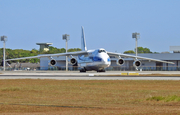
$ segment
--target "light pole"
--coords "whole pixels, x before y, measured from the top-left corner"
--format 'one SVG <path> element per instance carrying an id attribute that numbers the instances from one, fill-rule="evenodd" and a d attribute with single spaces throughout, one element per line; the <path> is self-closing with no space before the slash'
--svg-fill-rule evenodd
<path id="1" fill-rule="evenodd" d="M 5 41 L 4 42 L 3 55 L 3 66 L 5 72 L 5 55 L 6 57 L 5 50 L 5 43 L 7 40 L 7 36 L 1 36 L 1 41 Z"/>
<path id="2" fill-rule="evenodd" d="M 66 52 L 67 54 L 68 43 L 69 38 L 70 40 L 69 36 L 71 35 L 65 34 L 63 36 L 63 40 L 66 40 Z M 68 71 L 68 60 L 66 55 L 66 71 Z"/>
<path id="3" fill-rule="evenodd" d="M 138 51 L 137 47 L 137 43 L 138 45 L 137 41 L 140 37 L 140 33 L 134 32 L 136 33 L 132 33 L 132 38 L 135 38 L 136 40 L 136 57 L 137 55 L 137 49 Z"/>

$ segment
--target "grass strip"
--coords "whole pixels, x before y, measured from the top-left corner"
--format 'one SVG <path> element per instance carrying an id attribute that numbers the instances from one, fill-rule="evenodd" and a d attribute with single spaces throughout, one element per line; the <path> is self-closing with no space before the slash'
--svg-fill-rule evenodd
<path id="1" fill-rule="evenodd" d="M 32 113 L 37 112 L 37 114 L 74 114 L 74 113 L 79 114 L 136 114 L 174 114 L 180 113 L 179 105 L 180 95 L 179 88 L 180 90 L 180 85 L 179 81 L 149 80 L 59 80 L 37 79 L 6 79 L 4 80 L 0 80 L 0 114 L 9 114 L 13 113 L 18 114 Z M 165 103 L 162 101 L 168 101 Z"/>
<path id="2" fill-rule="evenodd" d="M 150 98 L 145 99 L 147 100 L 150 101 L 148 100 L 153 101 L 158 101 L 171 102 L 176 101 L 174 102 L 179 102 L 180 100 L 180 96 L 175 95 L 171 96 L 165 96 L 167 97 L 161 96 L 154 96 Z"/>

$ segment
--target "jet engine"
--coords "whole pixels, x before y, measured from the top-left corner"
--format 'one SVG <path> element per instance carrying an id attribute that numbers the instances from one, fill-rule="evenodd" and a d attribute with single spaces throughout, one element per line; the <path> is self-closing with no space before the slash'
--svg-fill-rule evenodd
<path id="1" fill-rule="evenodd" d="M 75 58 L 71 58 L 70 61 L 71 64 L 73 65 L 77 65 L 77 60 Z"/>
<path id="2" fill-rule="evenodd" d="M 119 65 L 122 65 L 126 62 L 121 58 L 120 58 L 115 62 Z"/>
<path id="3" fill-rule="evenodd" d="M 136 60 L 133 62 L 133 66 L 137 68 L 141 66 L 141 62 L 138 60 Z"/>
<path id="4" fill-rule="evenodd" d="M 53 66 L 56 65 L 56 60 L 52 59 L 51 59 L 49 63 L 49 65 Z"/>

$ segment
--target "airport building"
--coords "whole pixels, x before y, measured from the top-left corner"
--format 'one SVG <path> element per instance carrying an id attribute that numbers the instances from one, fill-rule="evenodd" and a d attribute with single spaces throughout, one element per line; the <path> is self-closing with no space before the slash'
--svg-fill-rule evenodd
<path id="1" fill-rule="evenodd" d="M 155 70 L 153 71 L 160 70 L 164 71 L 175 70 L 180 70 L 180 46 L 170 46 L 170 51 L 173 51 L 173 53 L 154 53 L 142 54 L 138 54 L 138 56 L 152 58 L 167 61 L 173 62 L 176 64 L 170 64 L 159 62 L 152 61 L 146 60 L 140 60 L 141 62 L 141 67 L 139 69 L 147 71 L 149 70 L 150 71 Z M 66 59 L 65 56 L 60 56 L 58 57 L 53 57 L 53 59 L 55 59 L 57 63 L 55 67 L 53 67 L 49 65 L 50 59 L 46 57 L 40 59 L 40 69 L 42 70 L 46 70 L 50 69 L 55 68 L 58 70 L 65 70 L 66 63 Z M 111 66 L 106 70 L 135 70 L 135 68 L 133 66 L 134 59 L 132 58 L 122 58 L 126 61 L 125 62 L 122 66 L 120 66 L 116 64 L 117 58 L 111 56 Z M 75 67 L 70 64 L 68 64 L 68 68 L 69 70 L 73 70 L 74 68 Z M 136 55 L 134 54 L 129 54 L 132 55 Z M 75 58 L 77 58 L 76 56 Z"/>
<path id="2" fill-rule="evenodd" d="M 141 61 L 141 66 L 139 69 L 139 70 L 146 71 L 176 71 L 180 70 L 180 46 L 170 46 L 170 51 L 174 52 L 172 53 L 154 53 L 138 54 L 138 56 L 150 58 L 162 60 L 167 61 L 173 62 L 176 64 L 170 64 L 158 62 L 146 60 L 138 60 Z M 32 69 L 49 70 L 66 70 L 66 57 L 64 56 L 60 56 L 56 57 L 56 56 L 52 59 L 56 60 L 56 64 L 55 66 L 51 66 L 49 63 L 51 59 L 51 58 L 45 57 L 40 58 L 40 63 L 36 64 L 32 64 L 28 63 L 24 64 L 25 63 L 17 63 L 11 64 L 11 67 L 14 68 L 27 68 L 27 67 Z M 105 69 L 110 71 L 113 70 L 119 71 L 124 71 L 135 70 L 135 68 L 133 65 L 134 59 L 132 58 L 123 58 L 125 62 L 123 65 L 119 66 L 116 62 L 118 58 L 116 57 L 110 56 L 111 62 L 111 66 Z M 42 45 L 41 49 L 47 51 L 49 46 L 52 43 L 38 43 L 38 45 Z M 74 66 L 72 66 L 69 62 L 68 66 L 68 70 L 72 71 L 77 70 L 78 70 L 78 67 Z M 73 57 L 77 59 L 77 57 L 75 56 Z M 134 54 L 129 54 L 132 55 L 136 55 Z"/>
<path id="3" fill-rule="evenodd" d="M 141 62 L 141 67 L 139 67 L 143 70 L 155 70 L 159 69 L 164 70 L 175 70 L 179 68 L 180 68 L 180 53 L 166 53 L 162 54 L 139 54 L 138 56 L 146 57 L 151 58 L 157 59 L 161 60 L 174 62 L 176 64 L 170 64 L 159 62 L 144 60 L 140 60 Z M 108 68 L 106 69 L 113 70 L 134 70 L 135 68 L 133 66 L 134 59 L 132 58 L 122 58 L 126 61 L 125 62 L 122 66 L 120 66 L 116 64 L 117 58 L 115 57 L 111 57 L 111 66 Z M 53 59 L 55 59 L 57 64 L 56 65 L 55 67 L 59 70 L 65 70 L 66 63 L 66 59 L 65 56 L 61 56 L 57 57 L 53 57 Z M 40 66 L 41 70 L 46 70 L 51 69 L 53 68 L 49 65 L 50 59 L 46 57 L 40 59 Z M 68 66 L 69 70 L 73 70 L 74 66 L 73 66 L 70 64 L 68 64 Z M 133 55 L 132 53 L 131 55 Z"/>
<path id="4" fill-rule="evenodd" d="M 42 51 L 40 52 L 45 51 L 49 51 L 49 45 L 52 45 L 52 43 L 37 43 L 35 44 L 40 45 L 40 47 L 39 51 Z"/>

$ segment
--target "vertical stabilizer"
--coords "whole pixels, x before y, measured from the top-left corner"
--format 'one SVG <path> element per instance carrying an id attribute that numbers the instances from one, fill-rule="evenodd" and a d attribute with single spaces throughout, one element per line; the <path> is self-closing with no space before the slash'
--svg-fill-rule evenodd
<path id="1" fill-rule="evenodd" d="M 85 38 L 84 29 L 82 25 L 82 31 L 81 44 L 81 50 L 83 51 L 87 51 L 86 43 Z"/>

